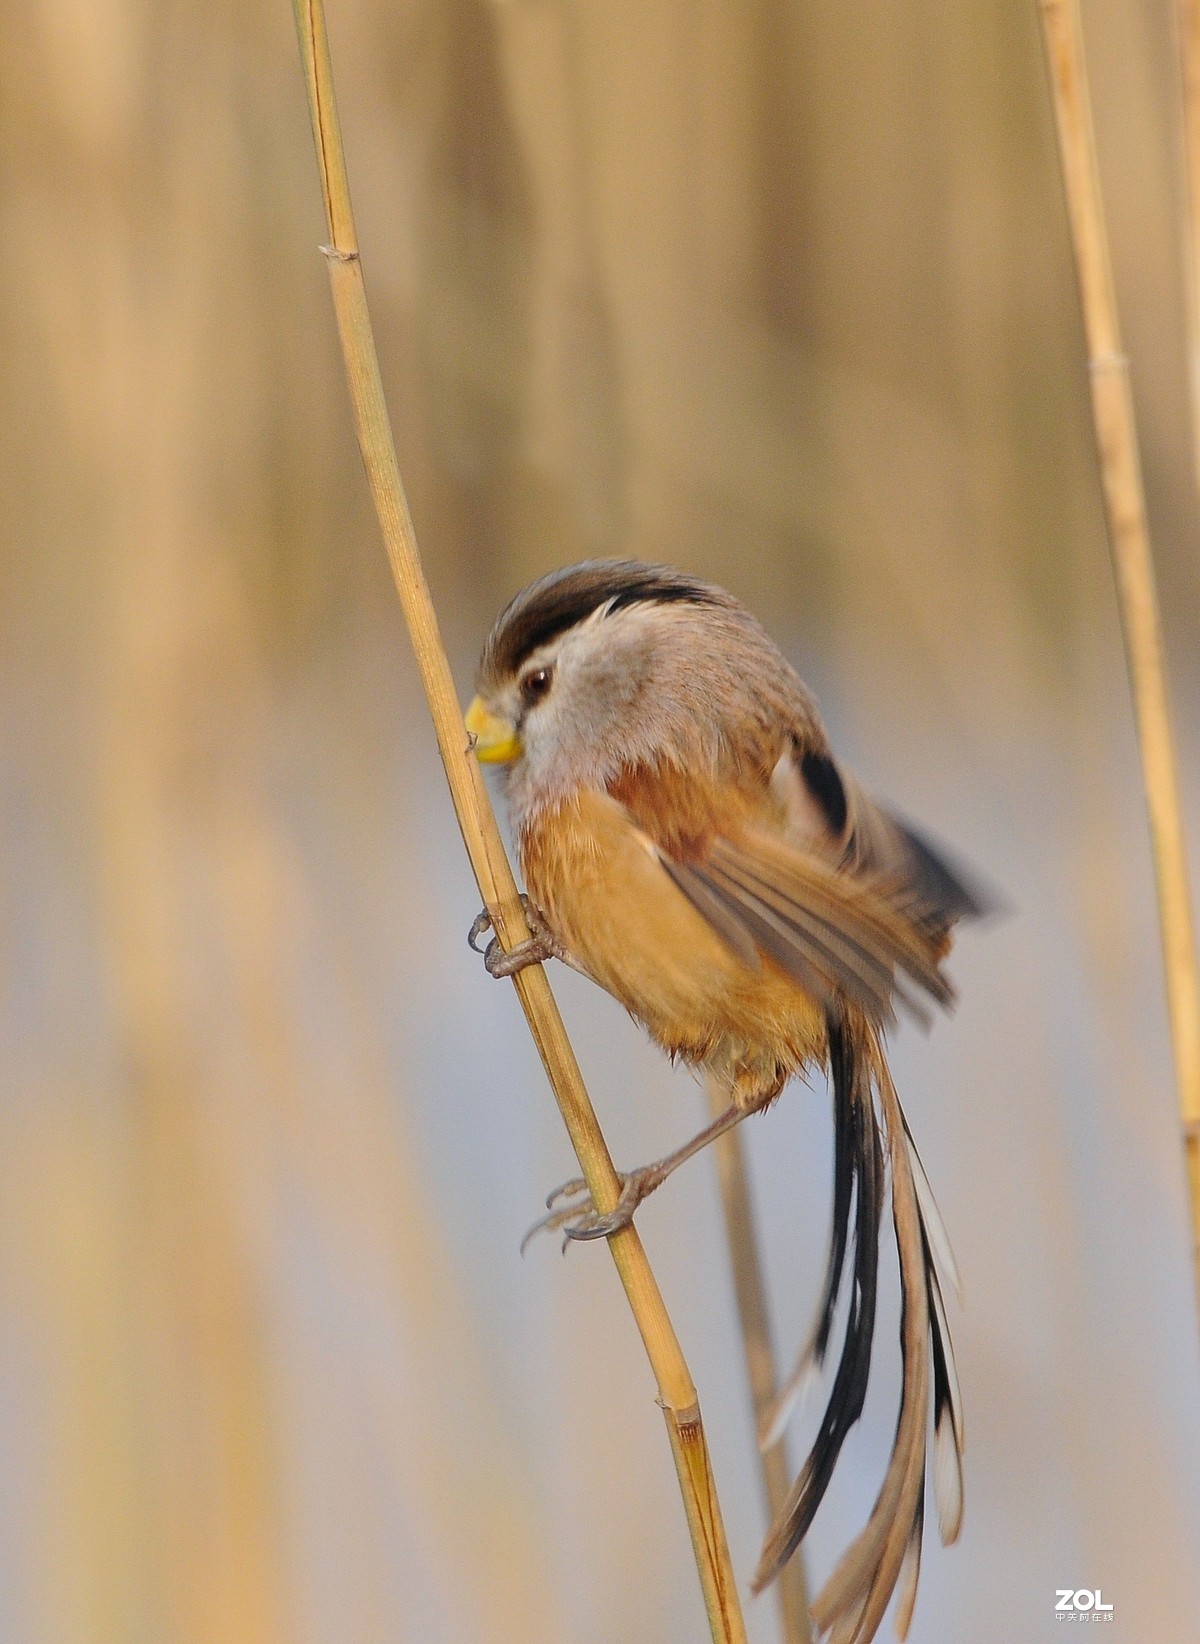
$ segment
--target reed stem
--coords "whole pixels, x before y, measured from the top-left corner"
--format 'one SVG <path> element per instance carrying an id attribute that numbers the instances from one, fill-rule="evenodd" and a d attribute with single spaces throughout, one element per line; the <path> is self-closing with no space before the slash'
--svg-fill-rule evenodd
<path id="1" fill-rule="evenodd" d="M 754 1222 L 752 1198 L 741 1125 L 716 1138 L 714 1145 L 737 1306 L 743 1341 L 755 1432 L 760 1432 L 774 1403 L 778 1387 L 765 1283 Z M 803 1552 L 799 1548 L 781 1571 L 776 1584 L 783 1644 L 810 1644 L 812 1635 Z M 775 1523 L 784 1507 L 790 1486 L 785 1438 L 781 1436 L 769 1449 L 760 1452 L 760 1473 L 769 1526 Z M 728 1108 L 728 1089 L 721 1081 L 710 1076 L 706 1080 L 708 1103 L 715 1118 Z"/>
<path id="2" fill-rule="evenodd" d="M 1200 0 L 1180 0 L 1178 16 L 1186 187 L 1186 204 L 1183 227 L 1185 292 L 1188 329 L 1188 356 L 1192 425 L 1193 466 L 1196 479 L 1200 485 Z"/>
<path id="3" fill-rule="evenodd" d="M 398 466 L 368 310 L 336 105 L 322 0 L 293 0 L 330 243 L 324 247 L 360 450 L 432 719 L 458 822 L 479 888 L 502 946 L 506 951 L 529 936 L 511 869 L 475 759 L 470 754 L 461 711 L 421 563 Z M 637 1231 L 630 1225 L 607 1241 L 655 1376 L 680 1485 L 714 1644 L 745 1644 L 746 1637 L 695 1387 Z M 544 970 L 532 965 L 512 978 L 596 1208 L 604 1213 L 616 1204 L 620 1184 Z"/>
<path id="4" fill-rule="evenodd" d="M 1109 537 L 1137 723 L 1154 858 L 1170 1023 L 1192 1214 L 1193 1255 L 1200 1284 L 1200 989 L 1174 744 L 1171 729 L 1157 591 L 1146 516 L 1128 362 L 1122 346 L 1110 262 L 1077 0 L 1040 0 L 1060 152 L 1088 350 L 1092 404 Z"/>

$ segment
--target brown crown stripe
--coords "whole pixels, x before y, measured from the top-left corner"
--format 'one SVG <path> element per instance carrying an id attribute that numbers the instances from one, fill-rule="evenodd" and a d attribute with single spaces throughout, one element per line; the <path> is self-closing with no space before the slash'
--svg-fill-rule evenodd
<path id="1" fill-rule="evenodd" d="M 499 681 L 514 674 L 526 659 L 547 642 L 576 625 L 607 603 L 613 611 L 636 603 L 681 601 L 710 605 L 733 605 L 731 596 L 672 567 L 637 561 L 589 561 L 547 574 L 516 596 L 499 616 L 487 643 L 480 667 L 480 681 Z"/>

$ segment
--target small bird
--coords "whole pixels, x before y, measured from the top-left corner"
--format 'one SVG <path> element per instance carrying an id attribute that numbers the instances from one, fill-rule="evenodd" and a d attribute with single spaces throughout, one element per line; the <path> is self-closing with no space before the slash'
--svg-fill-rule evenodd
<path id="1" fill-rule="evenodd" d="M 982 896 L 921 834 L 874 803 L 832 754 L 812 695 L 758 622 L 729 592 L 667 566 L 591 560 L 537 579 L 503 610 L 486 642 L 466 723 L 478 759 L 506 766 L 505 787 L 526 887 L 532 939 L 505 954 L 494 939 L 485 958 L 495 976 L 556 956 L 583 972 L 620 1001 L 669 1055 L 718 1077 L 730 1095 L 725 1113 L 669 1157 L 624 1176 L 617 1209 L 600 1216 L 579 1183 L 559 1190 L 543 1223 L 576 1238 L 603 1238 L 628 1222 L 641 1199 L 717 1135 L 774 1101 L 791 1077 L 827 1069 L 834 1107 L 833 1223 L 824 1282 L 811 1337 L 761 1439 L 774 1442 L 802 1384 L 824 1366 L 842 1291 L 849 1290 L 839 1362 L 813 1447 L 766 1539 L 754 1589 L 771 1581 L 804 1538 L 827 1488 L 845 1437 L 863 1411 L 874 1337 L 880 1230 L 888 1179 L 901 1282 L 903 1386 L 893 1450 L 872 1514 L 811 1607 L 818 1629 L 839 1644 L 868 1644 L 898 1586 L 896 1630 L 904 1638 L 912 1615 L 921 1553 L 929 1413 L 932 1402 L 934 1487 L 942 1542 L 953 1543 L 961 1528 L 963 1415 L 943 1292 L 959 1282 L 948 1240 L 889 1072 L 882 1039 L 898 1004 L 927 1021 L 929 1002 L 948 1007 L 954 995 L 942 968 L 956 921 L 985 911 Z"/>

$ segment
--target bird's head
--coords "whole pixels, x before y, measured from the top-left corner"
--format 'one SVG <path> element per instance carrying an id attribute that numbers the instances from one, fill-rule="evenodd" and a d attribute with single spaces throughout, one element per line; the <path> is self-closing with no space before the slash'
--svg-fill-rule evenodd
<path id="1" fill-rule="evenodd" d="M 712 761 L 723 716 L 713 694 L 726 695 L 738 635 L 744 647 L 750 629 L 769 644 L 743 608 L 726 592 L 672 568 L 629 561 L 591 561 L 549 574 L 526 588 L 502 611 L 486 643 L 466 723 L 480 761 L 508 765 L 510 797 L 522 808 L 557 802 L 582 785 L 605 786 L 623 767 L 640 763 Z"/>

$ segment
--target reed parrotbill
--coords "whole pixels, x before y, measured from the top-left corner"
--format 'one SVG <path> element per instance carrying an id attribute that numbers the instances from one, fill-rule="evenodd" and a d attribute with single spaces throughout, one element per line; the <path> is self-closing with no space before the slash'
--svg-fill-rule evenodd
<path id="1" fill-rule="evenodd" d="M 812 695 L 754 617 L 727 592 L 669 567 L 595 560 L 541 577 L 506 606 L 487 640 L 467 721 L 479 759 L 503 764 L 534 938 L 506 955 L 492 942 L 488 968 L 498 976 L 552 955 L 572 964 L 616 997 L 670 1055 L 716 1074 L 729 1090 L 728 1110 L 672 1156 L 625 1176 L 617 1210 L 599 1216 L 575 1183 L 555 1196 L 545 1221 L 573 1238 L 604 1237 L 628 1220 L 642 1198 L 715 1136 L 774 1101 L 792 1075 L 827 1068 L 834 1105 L 833 1225 L 827 1269 L 813 1330 L 791 1389 L 823 1366 L 844 1288 L 849 1290 L 840 1356 L 816 1439 L 763 1550 L 754 1585 L 770 1582 L 806 1534 L 867 1391 L 876 1306 L 880 1225 L 889 1182 L 902 1294 L 903 1387 L 893 1451 L 873 1512 L 813 1604 L 815 1622 L 839 1644 L 866 1644 L 899 1584 L 897 1629 L 903 1637 L 912 1613 L 920 1558 L 928 1432 L 932 1406 L 934 1488 L 943 1543 L 956 1539 L 962 1518 L 962 1411 L 942 1292 L 958 1280 L 948 1242 L 888 1069 L 882 1037 L 899 1003 L 920 1017 L 953 997 L 942 967 L 956 920 L 981 912 L 981 897 L 923 836 L 871 800 L 832 755 Z M 778 1432 L 792 1401 L 785 1389 L 772 1429 Z"/>

